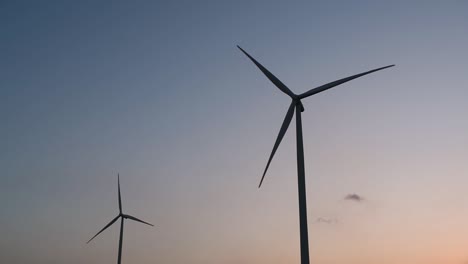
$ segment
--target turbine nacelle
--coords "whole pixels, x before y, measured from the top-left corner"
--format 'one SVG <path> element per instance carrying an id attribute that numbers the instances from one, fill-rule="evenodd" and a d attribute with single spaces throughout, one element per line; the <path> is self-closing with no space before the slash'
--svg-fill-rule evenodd
<path id="1" fill-rule="evenodd" d="M 305 110 L 305 109 L 300 99 L 298 97 L 297 99 L 293 99 L 293 103 L 297 106 L 297 104 L 300 108 L 301 112 L 304 112 Z"/>

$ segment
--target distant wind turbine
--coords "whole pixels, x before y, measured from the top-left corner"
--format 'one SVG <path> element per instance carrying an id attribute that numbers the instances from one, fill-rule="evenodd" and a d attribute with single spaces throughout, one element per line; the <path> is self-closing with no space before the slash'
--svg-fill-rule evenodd
<path id="1" fill-rule="evenodd" d="M 128 219 L 152 226 L 155 226 L 151 224 L 141 220 L 129 215 L 123 214 L 122 210 L 122 206 L 120 189 L 120 185 L 119 174 L 118 175 L 118 192 L 119 210 L 119 214 L 112 220 L 101 230 L 86 243 L 88 243 L 118 220 L 120 217 L 121 219 L 120 234 L 119 241 L 118 262 L 116 263 L 120 264 L 121 262 L 122 248 L 123 237 L 124 219 Z"/>
<path id="2" fill-rule="evenodd" d="M 305 173 L 303 144 L 302 127 L 301 114 L 304 110 L 301 100 L 312 95 L 319 93 L 344 83 L 368 74 L 394 66 L 395 65 L 390 65 L 365 72 L 338 80 L 329 83 L 312 89 L 304 93 L 298 95 L 294 93 L 284 84 L 263 66 L 239 46 L 237 46 L 263 73 L 272 83 L 284 93 L 288 95 L 292 100 L 280 130 L 258 187 L 261 186 L 271 161 L 287 130 L 295 112 L 296 112 L 296 130 L 297 152 L 298 184 L 299 211 L 300 225 L 301 264 L 309 264 L 309 256 L 308 235 L 307 218 Z"/>

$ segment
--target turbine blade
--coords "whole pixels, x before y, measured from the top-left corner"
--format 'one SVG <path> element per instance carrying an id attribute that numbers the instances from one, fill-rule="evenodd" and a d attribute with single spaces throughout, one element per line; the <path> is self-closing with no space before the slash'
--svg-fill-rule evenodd
<path id="1" fill-rule="evenodd" d="M 269 80 L 273 83 L 282 91 L 288 95 L 293 99 L 297 97 L 293 92 L 276 77 L 263 66 L 239 46 L 236 46 L 263 72 Z"/>
<path id="2" fill-rule="evenodd" d="M 395 66 L 396 65 L 390 65 L 383 67 L 379 68 L 362 73 L 358 74 L 348 77 L 335 81 L 326 84 L 310 90 L 300 95 L 299 96 L 300 100 L 307 97 L 324 91 L 344 83 L 360 77 L 371 73 Z"/>
<path id="3" fill-rule="evenodd" d="M 117 221 L 120 216 L 119 214 L 117 217 L 116 217 L 102 229 L 94 236 L 87 242 L 87 244 L 101 233 L 115 222 Z"/>
<path id="4" fill-rule="evenodd" d="M 258 188 L 260 188 L 270 164 L 273 157 L 285 134 L 294 115 L 295 103 L 293 100 L 286 114 L 285 118 L 281 127 L 275 143 L 272 151 L 268 161 L 262 177 L 259 185 Z"/>
<path id="5" fill-rule="evenodd" d="M 118 192 L 119 208 L 120 214 L 122 214 L 122 208 L 121 195 L 120 188 L 120 184 L 119 173 L 118 175 Z"/>
<path id="6" fill-rule="evenodd" d="M 140 222 L 144 224 L 151 225 L 149 226 L 154 226 L 154 225 L 147 222 L 141 220 L 135 217 L 128 215 L 123 215 L 124 218 L 127 218 L 135 221 Z"/>

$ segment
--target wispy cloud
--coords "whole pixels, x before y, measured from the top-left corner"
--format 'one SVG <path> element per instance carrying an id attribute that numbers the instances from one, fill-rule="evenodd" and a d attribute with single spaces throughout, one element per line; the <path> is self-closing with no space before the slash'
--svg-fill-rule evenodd
<path id="1" fill-rule="evenodd" d="M 353 193 L 354 194 L 349 194 L 345 196 L 344 200 L 347 200 L 357 202 L 363 202 L 364 200 L 365 199 L 361 196 L 357 194 Z"/>
<path id="2" fill-rule="evenodd" d="M 321 217 L 317 218 L 315 222 L 317 223 L 330 224 L 334 224 L 338 223 L 338 220 L 335 218 L 328 218 Z"/>

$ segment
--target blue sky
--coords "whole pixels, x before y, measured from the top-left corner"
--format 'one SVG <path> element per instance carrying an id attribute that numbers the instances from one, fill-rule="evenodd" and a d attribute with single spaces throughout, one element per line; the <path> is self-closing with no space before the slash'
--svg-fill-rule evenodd
<path id="1" fill-rule="evenodd" d="M 309 213 L 311 257 L 314 263 L 465 263 L 468 257 L 465 252 L 468 236 L 465 187 L 468 183 L 466 162 L 468 155 L 467 87 L 468 5 L 466 1 L 313 1 L 296 2 L 270 1 L 166 1 L 5 1 L 0 4 L 0 66 L 1 168 L 0 198 L 2 202 L 0 260 L 10 263 L 91 263 L 116 261 L 118 228 L 114 227 L 88 245 L 83 244 L 117 213 L 116 174 L 121 173 L 124 210 L 157 225 L 154 229 L 128 223 L 124 245 L 124 262 L 153 263 L 295 263 L 299 258 L 294 127 L 290 128 L 273 161 L 262 189 L 256 188 L 289 102 L 236 47 L 238 43 L 297 93 L 339 78 L 393 63 L 396 67 L 364 77 L 306 100 L 303 117 Z M 357 193 L 366 198 L 361 204 L 342 200 L 349 193 Z M 313 223 L 319 217 L 337 218 L 339 223 L 331 225 Z"/>

